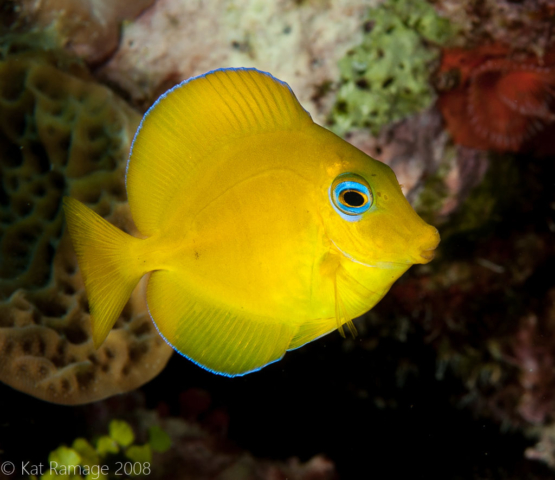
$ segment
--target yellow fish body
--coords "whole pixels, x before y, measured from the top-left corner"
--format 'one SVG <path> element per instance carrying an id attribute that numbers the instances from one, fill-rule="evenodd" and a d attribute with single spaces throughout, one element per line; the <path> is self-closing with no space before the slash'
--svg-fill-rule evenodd
<path id="1" fill-rule="evenodd" d="M 167 342 L 180 353 L 210 371 L 229 376 L 248 374 L 282 358 L 284 353 L 346 325 L 354 332 L 351 320 L 372 308 L 412 264 L 429 262 L 440 239 L 436 229 L 426 224 L 405 200 L 393 171 L 313 122 L 286 84 L 256 69 L 220 69 L 186 81 L 164 94 L 146 114 L 134 139 L 127 170 L 127 191 L 132 217 L 145 239 L 134 238 L 118 229 L 76 200 L 64 198 L 67 222 L 89 298 L 94 343 L 97 347 L 104 341 L 140 278 L 148 272 L 147 302 L 152 319 Z"/>

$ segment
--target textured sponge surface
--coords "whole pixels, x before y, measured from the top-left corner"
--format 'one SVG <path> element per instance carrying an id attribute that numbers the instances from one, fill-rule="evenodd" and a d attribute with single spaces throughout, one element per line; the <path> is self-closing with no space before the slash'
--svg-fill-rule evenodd
<path id="1" fill-rule="evenodd" d="M 94 348 L 91 336 L 87 299 L 73 249 L 65 228 L 61 204 L 63 195 L 69 195 L 83 202 L 120 228 L 130 233 L 136 233 L 127 205 L 124 181 L 125 166 L 131 140 L 140 120 L 139 116 L 109 90 L 90 79 L 82 70 L 71 68 L 62 69 L 52 55 L 21 54 L 9 57 L 0 64 L 0 380 L 18 389 L 45 400 L 67 404 L 86 403 L 135 388 L 154 377 L 165 365 L 172 351 L 158 335 L 147 313 L 142 283 L 135 291 L 105 343 L 97 352 Z"/>

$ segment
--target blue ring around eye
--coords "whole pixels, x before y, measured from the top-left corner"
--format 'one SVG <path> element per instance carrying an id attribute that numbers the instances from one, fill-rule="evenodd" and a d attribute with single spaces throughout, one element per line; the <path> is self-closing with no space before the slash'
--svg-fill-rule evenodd
<path id="1" fill-rule="evenodd" d="M 345 220 L 352 222 L 358 221 L 362 218 L 362 214 L 368 210 L 372 204 L 372 194 L 367 186 L 361 183 L 351 180 L 345 180 L 345 181 L 338 183 L 334 186 L 330 186 L 330 192 L 329 190 L 331 204 L 338 214 Z M 350 191 L 358 193 L 363 197 L 364 201 L 363 205 L 357 206 L 347 205 L 342 199 L 342 194 Z"/>
<path id="2" fill-rule="evenodd" d="M 370 192 L 366 186 L 354 181 L 344 181 L 337 185 L 334 190 L 334 199 L 338 208 L 345 213 L 353 215 L 358 215 L 364 213 L 370 207 L 370 203 L 368 200 L 370 197 Z M 355 206 L 347 205 L 342 199 L 342 194 L 348 191 L 356 192 L 364 198 L 364 203 L 360 206 Z"/>

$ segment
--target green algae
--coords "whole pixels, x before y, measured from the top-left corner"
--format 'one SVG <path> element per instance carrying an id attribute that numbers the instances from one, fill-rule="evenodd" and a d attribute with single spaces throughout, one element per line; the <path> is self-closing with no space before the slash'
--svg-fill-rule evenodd
<path id="1" fill-rule="evenodd" d="M 109 434 L 99 437 L 91 443 L 84 438 L 77 438 L 70 448 L 63 444 L 49 454 L 47 466 L 41 467 L 40 480 L 59 479 L 84 480 L 106 480 L 114 478 L 122 478 L 133 477 L 142 475 L 147 476 L 151 469 L 152 455 L 153 451 L 163 453 L 171 447 L 171 439 L 159 426 L 153 426 L 149 428 L 149 441 L 143 445 L 135 444 L 135 435 L 131 426 L 123 420 L 112 420 L 109 425 Z M 113 465 L 119 464 L 123 465 L 130 462 L 133 467 L 141 466 L 140 472 L 136 468 L 130 472 L 117 473 Z M 38 475 L 31 475 L 31 480 L 37 480 Z"/>
<path id="2" fill-rule="evenodd" d="M 373 134 L 377 134 L 382 126 L 424 109 L 430 105 L 434 97 L 429 81 L 431 67 L 440 55 L 438 46 L 446 43 L 453 35 L 454 29 L 447 20 L 437 15 L 433 7 L 423 0 L 391 0 L 369 11 L 363 22 L 364 36 L 361 44 L 349 51 L 339 63 L 341 78 L 336 103 L 330 117 L 331 128 L 339 135 L 343 135 L 352 128 L 369 128 Z"/>

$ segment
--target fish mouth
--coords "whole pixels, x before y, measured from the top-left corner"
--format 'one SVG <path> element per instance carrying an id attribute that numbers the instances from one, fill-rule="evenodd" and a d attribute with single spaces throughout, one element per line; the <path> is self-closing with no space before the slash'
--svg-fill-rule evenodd
<path id="1" fill-rule="evenodd" d="M 424 263 L 422 264 L 428 263 L 435 258 L 435 248 L 430 248 L 432 249 L 423 250 L 420 254 L 420 258 L 424 260 L 424 261 L 420 263 Z"/>
<path id="2" fill-rule="evenodd" d="M 428 263 L 435 258 L 435 251 L 440 242 L 440 238 L 439 233 L 437 229 L 433 227 L 431 227 L 433 230 L 433 236 L 430 242 L 421 249 L 418 256 L 419 256 L 420 263 L 424 264 Z"/>

